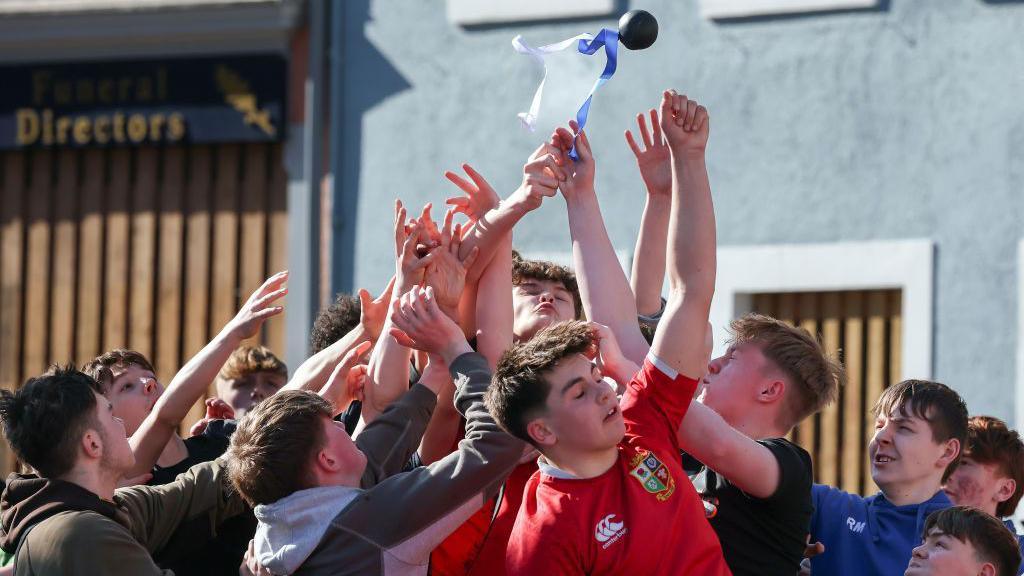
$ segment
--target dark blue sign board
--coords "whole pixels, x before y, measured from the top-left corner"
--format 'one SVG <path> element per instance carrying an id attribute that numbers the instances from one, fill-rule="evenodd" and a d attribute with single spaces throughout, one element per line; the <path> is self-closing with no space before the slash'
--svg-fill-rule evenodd
<path id="1" fill-rule="evenodd" d="M 168 143 L 271 142 L 282 140 L 286 119 L 285 99 L 287 84 L 286 63 L 283 56 L 265 55 L 134 61 L 40 64 L 0 67 L 0 149 L 59 147 L 114 146 Z"/>

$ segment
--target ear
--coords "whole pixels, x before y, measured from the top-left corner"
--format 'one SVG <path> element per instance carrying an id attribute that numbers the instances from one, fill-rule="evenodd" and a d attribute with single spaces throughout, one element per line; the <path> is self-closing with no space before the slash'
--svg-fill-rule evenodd
<path id="1" fill-rule="evenodd" d="M 526 428 L 526 432 L 535 443 L 540 446 L 552 446 L 557 443 L 557 435 L 549 428 L 544 420 L 539 417 L 527 423 Z"/>
<path id="2" fill-rule="evenodd" d="M 100 434 L 95 430 L 88 427 L 82 437 L 81 444 L 83 451 L 89 459 L 100 459 L 103 454 L 103 443 Z"/>
<path id="3" fill-rule="evenodd" d="M 325 450 L 321 450 L 317 453 L 315 461 L 317 469 L 326 474 L 333 474 L 338 472 L 341 468 L 341 462 L 331 455 Z"/>
<path id="4" fill-rule="evenodd" d="M 943 452 L 936 464 L 940 468 L 944 469 L 948 467 L 950 463 L 954 461 L 960 453 L 960 441 L 955 438 L 951 438 L 943 443 Z"/>
<path id="5" fill-rule="evenodd" d="M 989 562 L 985 562 L 982 566 L 979 572 L 978 571 L 978 576 L 996 576 L 997 572 L 994 565 Z"/>
<path id="6" fill-rule="evenodd" d="M 1016 491 L 1016 481 L 1010 478 L 1003 478 L 998 481 L 998 488 L 995 495 L 996 502 L 1004 502 L 1010 499 Z"/>
<path id="7" fill-rule="evenodd" d="M 758 401 L 764 403 L 773 403 L 782 399 L 786 389 L 786 384 L 784 380 L 780 378 L 774 377 L 769 379 L 765 379 L 758 391 Z"/>

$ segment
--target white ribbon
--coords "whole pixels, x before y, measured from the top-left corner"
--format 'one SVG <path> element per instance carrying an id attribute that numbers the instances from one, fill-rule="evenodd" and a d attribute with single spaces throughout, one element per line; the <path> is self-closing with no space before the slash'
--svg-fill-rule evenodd
<path id="1" fill-rule="evenodd" d="M 559 52 L 574 46 L 578 46 L 579 40 L 591 40 L 594 36 L 584 33 L 556 43 L 534 48 L 525 43 L 521 35 L 517 35 L 512 41 L 513 48 L 519 53 L 531 56 L 541 67 L 543 71 L 543 77 L 536 91 L 528 112 L 523 112 L 516 114 L 522 124 L 532 132 L 535 128 L 547 75 L 547 69 L 544 57 L 549 54 Z"/>

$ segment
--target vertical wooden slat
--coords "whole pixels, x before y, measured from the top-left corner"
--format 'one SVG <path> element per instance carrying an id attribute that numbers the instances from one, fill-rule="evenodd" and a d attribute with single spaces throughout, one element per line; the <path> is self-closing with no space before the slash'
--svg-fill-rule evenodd
<path id="1" fill-rule="evenodd" d="M 238 259 L 238 222 L 237 205 L 239 148 L 236 144 L 219 146 L 217 157 L 216 176 L 212 198 L 214 210 L 211 310 L 209 330 L 211 334 L 216 334 L 235 314 L 237 306 L 237 282 L 236 271 Z"/>
<path id="2" fill-rule="evenodd" d="M 187 359 L 196 354 L 206 343 L 208 338 L 209 310 L 211 230 L 210 199 L 212 176 L 211 149 L 206 146 L 196 146 L 189 149 L 189 177 L 187 183 L 185 215 L 186 238 L 185 261 L 185 290 L 183 326 L 183 358 Z M 201 400 L 190 411 L 186 423 L 201 418 L 205 411 Z"/>
<path id="3" fill-rule="evenodd" d="M 808 292 L 797 294 L 797 314 L 800 327 L 804 329 L 814 338 L 818 338 L 818 294 Z M 817 432 L 818 417 L 816 414 L 808 417 L 800 425 L 801 429 L 800 436 L 801 443 L 811 456 L 815 471 L 820 464 L 819 444 Z"/>
<path id="4" fill-rule="evenodd" d="M 23 203 L 26 156 L 19 152 L 7 152 L 4 157 L 3 178 L 0 182 L 0 249 L 0 387 L 12 391 L 19 386 L 22 378 L 20 370 L 23 285 L 22 269 L 24 244 L 23 240 L 24 226 Z M 0 442 L 0 464 L 4 475 L 12 471 L 15 459 L 6 442 Z"/>
<path id="5" fill-rule="evenodd" d="M 865 379 L 865 393 L 868 407 L 873 406 L 883 391 L 886 375 L 885 368 L 887 356 L 885 345 L 886 311 L 887 297 L 886 293 L 881 291 L 874 291 L 868 293 L 867 302 L 867 349 Z M 874 492 L 876 488 L 870 476 L 870 467 L 866 466 L 864 474 L 864 492 L 869 493 Z M 867 430 L 866 441 L 870 441 L 874 430 L 869 426 Z"/>
<path id="6" fill-rule="evenodd" d="M 242 302 L 260 286 L 267 275 L 265 268 L 266 260 L 266 213 L 268 184 L 266 163 L 267 147 L 262 144 L 248 144 L 245 149 L 245 168 L 240 197 L 241 223 L 241 240 L 238 253 L 239 263 L 239 301 Z M 258 333 L 250 344 L 259 342 L 262 335 Z M 279 322 L 276 318 L 270 322 Z"/>
<path id="7" fill-rule="evenodd" d="M 110 161 L 110 177 L 107 192 L 106 212 L 105 285 L 103 316 L 103 342 L 101 352 L 128 346 L 127 322 L 129 285 L 130 225 L 130 179 L 132 159 L 130 149 L 120 148 L 112 151 Z"/>
<path id="8" fill-rule="evenodd" d="M 185 162 L 184 151 L 181 147 L 170 147 L 164 150 L 164 166 L 159 198 L 159 264 L 157 284 L 156 362 L 157 376 L 167 384 L 182 364 L 180 356 L 181 314 L 183 266 L 184 218 L 182 212 Z"/>
<path id="9" fill-rule="evenodd" d="M 272 144 L 268 160 L 270 173 L 267 208 L 269 221 L 267 243 L 268 257 L 267 276 L 287 269 L 288 224 L 287 203 L 287 177 L 284 169 L 283 148 L 282 144 Z M 284 339 L 287 310 L 287 298 L 284 313 L 265 324 L 266 340 L 267 346 L 280 358 L 285 358 L 287 344 Z M 298 366 L 293 366 L 289 368 L 293 370 Z M 303 346 L 302 342 L 295 345 Z"/>
<path id="10" fill-rule="evenodd" d="M 820 419 L 820 436 L 821 440 L 819 458 L 816 469 L 819 482 L 834 486 L 839 485 L 839 459 L 840 447 L 839 418 L 839 395 L 841 391 L 837 389 L 835 401 L 822 409 Z M 822 295 L 821 303 L 822 311 L 821 335 L 823 347 L 827 353 L 837 358 L 840 347 L 841 325 L 840 294 L 836 292 L 827 292 Z"/>
<path id="11" fill-rule="evenodd" d="M 77 247 L 76 226 L 78 218 L 76 207 L 78 200 L 78 153 L 74 150 L 63 150 L 57 153 L 57 163 L 56 186 L 53 199 L 54 227 L 53 238 L 52 295 L 50 307 L 50 324 L 48 329 L 50 341 L 49 362 L 65 363 L 74 361 L 75 284 Z"/>
<path id="12" fill-rule="evenodd" d="M 77 303 L 76 330 L 76 361 L 80 366 L 101 353 L 102 323 L 102 309 L 101 305 L 104 267 L 103 248 L 103 191 L 105 175 L 105 156 L 103 150 L 91 149 L 84 152 L 83 156 L 78 251 Z"/>
<path id="13" fill-rule="evenodd" d="M 848 382 L 841 394 L 841 405 L 843 434 L 840 488 L 856 493 L 861 491 L 861 476 L 865 465 L 863 453 L 863 437 L 867 415 L 864 407 L 863 394 L 863 382 L 864 294 L 860 292 L 849 292 L 844 295 L 843 310 L 845 319 L 843 348 Z"/>
<path id="14" fill-rule="evenodd" d="M 44 370 L 48 362 L 47 338 L 49 314 L 51 240 L 50 214 L 53 170 L 52 152 L 48 150 L 39 150 L 32 155 L 32 180 L 25 203 L 27 210 L 27 235 L 25 281 L 25 321 L 23 325 L 23 357 L 24 375 L 36 376 Z"/>
<path id="15" fill-rule="evenodd" d="M 895 290 L 890 292 L 889 299 L 889 329 L 890 337 L 889 352 L 890 356 L 889 369 L 889 377 L 888 386 L 903 380 L 902 371 L 902 290 Z"/>
<path id="16" fill-rule="evenodd" d="M 129 331 L 130 347 L 151 359 L 153 354 L 154 298 L 155 278 L 154 271 L 156 255 L 156 173 L 159 159 L 157 148 L 145 147 L 137 150 L 135 177 L 132 193 L 133 211 L 131 221 L 131 276 Z"/>

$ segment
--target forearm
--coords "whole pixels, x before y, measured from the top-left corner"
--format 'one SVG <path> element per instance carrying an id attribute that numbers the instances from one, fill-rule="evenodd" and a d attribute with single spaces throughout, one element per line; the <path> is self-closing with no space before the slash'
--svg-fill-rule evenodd
<path id="1" fill-rule="evenodd" d="M 373 339 L 360 323 L 340 339 L 306 360 L 296 369 L 288 383 L 280 390 L 321 390 L 338 362 L 351 350 L 360 344 Z"/>
<path id="2" fill-rule="evenodd" d="M 386 322 L 378 343 L 371 354 L 368 366 L 368 379 L 364 388 L 364 397 L 361 418 L 364 422 L 368 422 L 378 415 L 393 402 L 409 389 L 409 369 L 412 350 L 401 345 L 390 333 L 392 324 L 390 317 Z"/>
<path id="3" fill-rule="evenodd" d="M 480 247 L 476 262 L 467 272 L 466 284 L 477 283 L 483 272 L 494 256 L 503 239 L 510 233 L 513 228 L 530 210 L 523 201 L 519 199 L 518 191 L 510 197 L 488 212 L 472 226 L 470 232 L 463 241 L 459 251 L 459 259 L 465 259 L 475 247 Z"/>
<path id="4" fill-rule="evenodd" d="M 690 406 L 677 432 L 677 440 L 681 449 L 729 480 L 734 485 L 746 493 L 757 498 L 766 498 L 774 494 L 778 486 L 780 476 L 778 462 L 769 449 L 732 427 L 718 413 L 696 400 Z"/>
<path id="5" fill-rule="evenodd" d="M 477 322 L 477 351 L 486 358 L 490 367 L 494 370 L 502 354 L 512 346 L 513 323 L 514 319 L 512 299 L 512 234 L 508 233 L 501 241 L 493 258 L 481 277 L 478 287 L 477 298 L 475 303 Z"/>
<path id="6" fill-rule="evenodd" d="M 688 297 L 705 299 L 709 307 L 715 284 L 716 260 L 716 229 L 714 211 L 704 153 L 700 152 L 673 153 L 673 199 L 670 215 L 668 244 L 672 251 L 668 259 L 668 272 L 671 289 L 679 297 L 684 291 Z"/>
<path id="7" fill-rule="evenodd" d="M 648 194 L 635 249 L 631 275 L 631 285 L 638 313 L 645 316 L 655 315 L 661 308 L 661 295 L 665 274 L 665 266 L 671 205 L 671 195 L 654 195 Z"/>
<path id="8" fill-rule="evenodd" d="M 427 387 L 437 391 L 437 405 L 423 435 L 419 450 L 420 458 L 424 464 L 428 465 L 448 455 L 452 450 L 458 435 L 461 418 L 454 406 L 454 398 L 455 390 L 454 383 L 448 373 L 447 367 L 432 361 L 419 382 Z"/>
<path id="9" fill-rule="evenodd" d="M 588 319 L 608 326 L 613 332 L 625 356 L 634 362 L 641 364 L 649 349 L 638 326 L 636 303 L 606 230 L 596 194 L 576 194 L 574 199 L 567 199 L 567 210 L 573 249 L 573 262 L 584 307 Z"/>
<path id="10" fill-rule="evenodd" d="M 222 331 L 181 368 L 139 428 L 129 439 L 137 463 L 126 476 L 134 476 L 149 471 L 156 462 L 167 443 L 194 403 L 201 398 L 223 365 L 240 342 L 237 337 L 227 331 Z"/>

